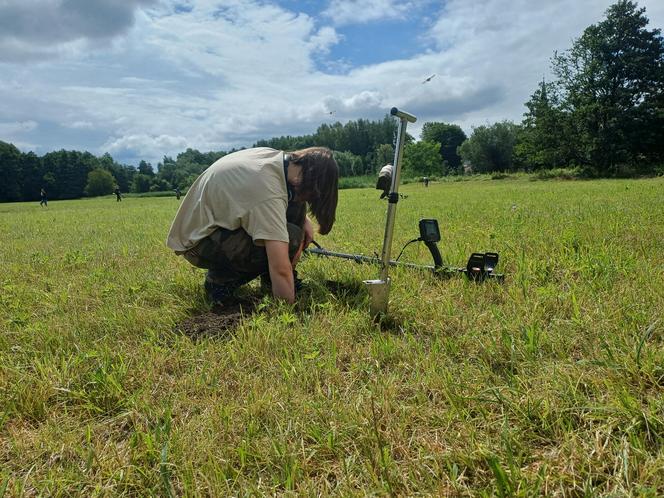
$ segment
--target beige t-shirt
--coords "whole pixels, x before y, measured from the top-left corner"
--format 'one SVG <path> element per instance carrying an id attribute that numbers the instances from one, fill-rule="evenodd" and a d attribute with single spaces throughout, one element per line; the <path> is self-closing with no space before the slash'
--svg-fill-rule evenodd
<path id="1" fill-rule="evenodd" d="M 242 228 L 250 235 L 256 244 L 263 245 L 265 240 L 288 241 L 286 214 L 288 199 L 287 188 L 283 165 L 283 151 L 263 147 L 239 151 L 222 157 L 203 172 L 191 186 L 183 200 L 172 224 L 167 239 L 167 246 L 179 253 L 188 250 L 219 227 L 231 230 Z"/>

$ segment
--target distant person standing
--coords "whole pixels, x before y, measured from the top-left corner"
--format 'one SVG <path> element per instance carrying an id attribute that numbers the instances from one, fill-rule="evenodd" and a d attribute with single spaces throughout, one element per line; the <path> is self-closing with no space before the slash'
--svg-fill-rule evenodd
<path id="1" fill-rule="evenodd" d="M 41 207 L 47 206 L 47 193 L 45 189 L 43 187 L 40 191 L 40 195 L 41 199 L 39 204 L 40 204 Z"/>
<path id="2" fill-rule="evenodd" d="M 428 187 L 429 183 L 429 179 L 428 177 L 424 177 L 423 179 L 424 183 L 424 186 L 427 187 Z"/>
<path id="3" fill-rule="evenodd" d="M 181 196 L 181 192 L 178 186 L 174 189 L 176 196 L 176 198 L 179 200 Z"/>
<path id="4" fill-rule="evenodd" d="M 120 202 L 122 199 L 121 190 L 120 192 L 119 186 L 116 186 L 114 192 L 116 196 L 116 202 Z"/>

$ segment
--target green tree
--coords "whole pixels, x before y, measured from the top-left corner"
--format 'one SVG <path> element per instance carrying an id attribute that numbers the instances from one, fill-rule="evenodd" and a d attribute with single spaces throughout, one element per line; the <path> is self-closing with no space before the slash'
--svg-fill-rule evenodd
<path id="1" fill-rule="evenodd" d="M 412 176 L 441 176 L 444 172 L 443 160 L 439 152 L 441 145 L 435 142 L 419 141 L 420 142 L 409 143 L 405 145 L 403 157 L 403 168 L 406 173 Z"/>
<path id="2" fill-rule="evenodd" d="M 371 121 L 362 119 L 349 121 L 345 124 L 338 123 L 321 125 L 313 135 L 306 135 L 298 137 L 284 136 L 256 142 L 255 146 L 262 146 L 285 150 L 293 150 L 311 146 L 325 146 L 335 151 L 351 153 L 361 159 L 363 166 L 354 169 L 356 175 L 361 175 L 373 171 L 376 165 L 376 149 L 383 144 L 393 145 L 397 124 L 393 118 L 386 115 L 381 121 Z"/>
<path id="3" fill-rule="evenodd" d="M 89 172 L 87 178 L 87 184 L 85 188 L 85 193 L 91 197 L 106 195 L 112 193 L 115 185 L 115 179 L 111 173 L 107 169 L 98 168 Z"/>
<path id="4" fill-rule="evenodd" d="M 45 186 L 43 179 L 42 159 L 33 152 L 29 152 L 21 155 L 21 200 L 26 201 L 36 200 L 40 198 L 40 189 Z"/>
<path id="5" fill-rule="evenodd" d="M 140 173 L 138 173 L 133 177 L 131 191 L 137 193 L 142 193 L 150 191 L 151 184 L 152 184 L 150 176 Z"/>
<path id="6" fill-rule="evenodd" d="M 138 167 L 138 172 L 141 174 L 148 176 L 154 176 L 154 171 L 152 165 L 148 162 L 141 160 Z"/>
<path id="7" fill-rule="evenodd" d="M 12 144 L 0 141 L 0 202 L 17 201 L 21 200 L 21 187 L 19 181 L 22 175 L 21 166 L 21 152 Z"/>
<path id="8" fill-rule="evenodd" d="M 384 165 L 388 164 L 392 164 L 394 160 L 394 147 L 390 144 L 379 144 L 375 151 L 374 162 L 374 172 L 378 172 Z"/>
<path id="9" fill-rule="evenodd" d="M 150 184 L 149 191 L 154 192 L 162 192 L 171 190 L 171 184 L 166 180 L 162 178 L 157 177 L 153 177 Z"/>
<path id="10" fill-rule="evenodd" d="M 440 154 L 443 159 L 447 174 L 455 174 L 461 172 L 461 158 L 458 153 L 458 147 L 468 138 L 459 125 L 440 122 L 428 122 L 423 125 L 421 138 L 425 141 L 432 142 L 436 142 L 440 144 Z"/>
<path id="11" fill-rule="evenodd" d="M 518 142 L 515 147 L 515 153 L 520 163 L 530 170 L 548 169 L 569 166 L 576 162 L 576 138 L 572 132 L 570 114 L 561 109 L 560 99 L 554 84 L 542 81 L 538 89 L 534 92 L 529 101 L 525 104 L 528 110 L 525 114 Z"/>
<path id="12" fill-rule="evenodd" d="M 150 192 L 150 186 L 152 183 L 152 178 L 147 175 L 140 173 L 136 173 L 132 181 L 131 186 L 131 191 L 139 193 L 144 192 Z"/>
<path id="13" fill-rule="evenodd" d="M 51 172 L 46 172 L 42 178 L 42 186 L 47 192 L 50 199 L 52 192 L 56 191 L 57 181 L 53 173 Z"/>
<path id="14" fill-rule="evenodd" d="M 115 162 L 109 153 L 106 153 L 98 159 L 99 166 L 109 171 L 114 177 L 116 183 L 122 192 L 127 192 L 130 188 L 133 176 L 136 172 L 136 168 L 132 166 L 122 165 Z"/>
<path id="15" fill-rule="evenodd" d="M 571 112 L 576 135 L 579 140 L 579 157 L 593 173 L 605 175 L 618 173 L 622 165 L 650 165 L 664 158 L 664 46 L 660 29 L 646 30 L 649 21 L 645 14 L 645 8 L 638 8 L 633 1 L 621 0 L 608 8 L 604 20 L 587 28 L 568 51 L 553 57 L 553 70 L 564 93 L 566 107 Z"/>
<path id="16" fill-rule="evenodd" d="M 517 143 L 520 127 L 512 122 L 504 121 L 488 126 L 481 126 L 474 128 L 470 138 L 460 146 L 459 151 L 463 161 L 467 161 L 471 164 L 473 172 L 501 172 L 513 170 L 515 166 L 514 157 L 514 150 Z"/>
<path id="17" fill-rule="evenodd" d="M 61 150 L 49 153 L 43 156 L 42 161 L 45 175 L 49 173 L 54 182 L 49 193 L 49 198 L 60 199 L 73 199 L 83 197 L 88 173 L 99 166 L 99 160 L 94 156 L 88 152 L 71 151 Z"/>
<path id="18" fill-rule="evenodd" d="M 339 169 L 339 175 L 342 177 L 354 176 L 359 174 L 363 167 L 362 158 L 349 152 L 344 152 L 334 151 L 334 157 Z"/>

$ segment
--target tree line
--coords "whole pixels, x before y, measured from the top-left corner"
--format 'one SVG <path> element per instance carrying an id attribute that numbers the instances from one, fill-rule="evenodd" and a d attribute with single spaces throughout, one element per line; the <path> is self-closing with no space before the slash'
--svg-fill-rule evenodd
<path id="1" fill-rule="evenodd" d="M 607 8 L 604 20 L 587 28 L 568 51 L 552 56 L 551 67 L 555 80 L 548 82 L 542 81 L 526 103 L 527 110 L 521 124 L 506 122 L 475 128 L 469 140 L 460 147 L 460 154 L 478 171 L 511 171 L 516 169 L 537 170 L 556 168 L 576 168 L 586 176 L 629 176 L 664 172 L 664 44 L 660 29 L 646 29 L 649 22 L 644 9 L 632 1 L 622 0 Z"/>
<path id="2" fill-rule="evenodd" d="M 551 58 L 552 81 L 542 81 L 525 104 L 526 110 L 521 124 L 507 121 L 475 127 L 469 138 L 458 125 L 440 122 L 424 123 L 419 142 L 407 135 L 404 156 L 404 176 L 440 176 L 457 174 L 547 170 L 561 168 L 575 168 L 580 175 L 609 177 L 664 173 L 664 43 L 660 29 L 649 29 L 645 10 L 630 0 L 620 0 L 607 9 L 603 20 L 588 27 L 569 49 Z M 117 163 L 108 153 L 98 157 L 86 152 L 60 150 L 40 157 L 32 152 L 22 153 L 12 143 L 0 142 L 0 202 L 37 200 L 42 187 L 52 199 L 66 199 L 108 194 L 117 186 L 123 192 L 163 191 L 177 188 L 185 190 L 205 168 L 231 151 L 204 152 L 188 149 L 173 158 L 165 156 L 156 168 L 143 160 L 135 167 Z M 277 137 L 256 142 L 253 146 L 266 146 L 284 150 L 294 150 L 315 145 L 334 149 L 341 176 L 373 175 L 379 168 L 393 160 L 397 122 L 387 115 L 378 121 L 359 119 L 345 123 L 323 124 L 311 135 Z"/>

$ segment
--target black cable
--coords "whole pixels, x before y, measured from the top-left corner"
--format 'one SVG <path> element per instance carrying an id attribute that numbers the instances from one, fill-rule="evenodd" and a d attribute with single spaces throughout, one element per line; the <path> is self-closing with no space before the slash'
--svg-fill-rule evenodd
<path id="1" fill-rule="evenodd" d="M 406 243 L 403 247 L 401 251 L 395 261 L 399 261 L 399 260 L 403 253 L 406 247 L 412 243 L 421 241 L 423 239 L 419 238 L 416 238 Z"/>

